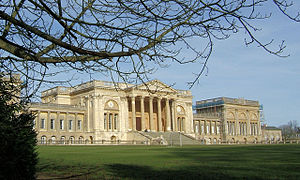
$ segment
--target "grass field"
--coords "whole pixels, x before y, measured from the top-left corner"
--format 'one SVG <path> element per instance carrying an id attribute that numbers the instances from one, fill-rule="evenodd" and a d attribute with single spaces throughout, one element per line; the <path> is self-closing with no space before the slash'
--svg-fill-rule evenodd
<path id="1" fill-rule="evenodd" d="M 250 145 L 202 146 L 167 147 L 157 146 L 39 146 L 37 150 L 39 154 L 38 174 L 40 179 L 52 179 L 56 177 L 63 177 L 77 179 L 290 179 L 300 179 L 300 145 Z"/>

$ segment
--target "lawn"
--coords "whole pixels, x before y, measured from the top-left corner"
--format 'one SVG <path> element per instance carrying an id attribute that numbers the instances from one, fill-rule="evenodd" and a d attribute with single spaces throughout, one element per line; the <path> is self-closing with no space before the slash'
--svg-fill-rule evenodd
<path id="1" fill-rule="evenodd" d="M 56 177 L 63 177 L 77 179 L 290 179 L 300 179 L 300 145 L 237 145 L 197 146 L 172 147 L 158 146 L 39 146 L 37 150 L 39 154 L 38 175 L 38 179 L 52 179 Z"/>

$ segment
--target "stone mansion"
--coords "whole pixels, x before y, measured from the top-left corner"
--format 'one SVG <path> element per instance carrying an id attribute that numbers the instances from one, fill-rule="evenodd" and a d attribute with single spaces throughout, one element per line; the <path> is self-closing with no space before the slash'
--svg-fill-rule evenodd
<path id="1" fill-rule="evenodd" d="M 38 141 L 42 144 L 92 144 L 125 143 L 169 144 L 176 141 L 176 139 L 180 139 L 180 143 L 194 144 L 201 143 L 209 144 L 232 143 L 261 143 L 267 139 L 262 137 L 262 132 L 259 115 L 259 102 L 241 99 L 226 98 L 224 97 L 201 101 L 197 101 L 194 107 L 195 113 L 193 113 L 192 96 L 190 91 L 174 89 L 158 80 L 150 81 L 144 84 L 137 85 L 94 80 L 72 87 L 63 87 L 59 86 L 42 92 L 41 102 L 30 104 L 30 110 L 36 114 L 35 128 L 38 133 Z M 276 139 L 280 140 L 281 136 Z"/>

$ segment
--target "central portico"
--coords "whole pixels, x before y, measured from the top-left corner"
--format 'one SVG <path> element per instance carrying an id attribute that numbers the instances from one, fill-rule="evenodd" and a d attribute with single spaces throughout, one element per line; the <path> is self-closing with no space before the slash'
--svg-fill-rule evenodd
<path id="1" fill-rule="evenodd" d="M 130 95 L 127 97 L 128 103 L 128 110 L 129 114 L 128 118 L 129 126 L 129 131 L 148 131 L 155 132 L 178 131 L 186 131 L 186 121 L 187 115 L 185 109 L 192 108 L 191 105 L 189 108 L 186 102 L 182 101 L 182 94 L 178 93 L 178 91 L 164 84 L 157 80 L 156 80 L 134 87 L 130 88 L 125 92 Z M 181 91 L 186 93 L 188 91 Z"/>

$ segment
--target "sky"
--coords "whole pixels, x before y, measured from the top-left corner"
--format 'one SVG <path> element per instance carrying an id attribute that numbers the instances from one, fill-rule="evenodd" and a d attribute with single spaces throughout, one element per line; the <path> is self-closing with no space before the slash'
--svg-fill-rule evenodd
<path id="1" fill-rule="evenodd" d="M 271 126 L 279 126 L 287 123 L 292 120 L 297 120 L 300 125 L 300 27 L 300 23 L 291 22 L 287 17 L 277 14 L 273 14 L 273 17 L 269 20 L 257 24 L 264 29 L 257 34 L 260 39 L 268 41 L 274 39 L 274 45 L 279 45 L 282 40 L 285 40 L 287 46 L 284 52 L 290 56 L 286 58 L 281 58 L 270 54 L 255 45 L 247 47 L 243 44 L 244 38 L 242 33 L 232 37 L 228 40 L 215 43 L 214 51 L 209 61 L 208 66 L 209 70 L 207 75 L 201 77 L 200 82 L 191 89 L 194 102 L 200 100 L 218 97 L 222 97 L 243 98 L 251 100 L 257 100 L 264 108 L 265 123 Z M 178 65 L 174 65 L 166 69 L 162 69 L 155 74 L 156 78 L 162 81 L 170 84 L 176 82 L 175 88 L 182 89 L 188 89 L 186 82 L 190 81 L 193 76 L 191 72 L 197 72 L 197 66 L 191 64 L 186 66 Z"/>
<path id="2" fill-rule="evenodd" d="M 279 126 L 287 123 L 292 120 L 297 120 L 300 126 L 300 53 L 300 23 L 293 22 L 276 11 L 270 19 L 266 21 L 257 22 L 257 26 L 262 28 L 262 31 L 257 32 L 257 37 L 265 42 L 274 39 L 274 45 L 279 45 L 284 39 L 287 46 L 284 53 L 290 56 L 286 58 L 280 58 L 270 54 L 255 45 L 245 46 L 243 32 L 237 34 L 224 41 L 216 41 L 214 45 L 214 49 L 208 63 L 208 73 L 200 78 L 200 83 L 196 85 L 191 89 L 193 97 L 193 102 L 200 100 L 218 97 L 244 98 L 251 100 L 257 100 L 264 108 L 265 123 L 271 126 Z M 194 78 L 192 72 L 199 72 L 199 65 L 193 64 L 183 65 L 173 64 L 168 68 L 164 69 L 160 69 L 149 78 L 153 79 L 157 79 L 169 85 L 175 83 L 174 88 L 177 89 L 188 90 L 187 82 Z M 89 81 L 89 77 L 80 77 L 82 82 Z M 300 9 L 300 3 L 297 1 L 295 9 Z M 110 80 L 105 77 L 99 76 L 99 80 Z M 200 44 L 196 40 L 193 44 Z M 185 53 L 186 57 L 188 57 L 188 53 Z"/>

